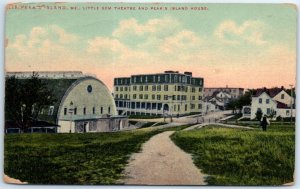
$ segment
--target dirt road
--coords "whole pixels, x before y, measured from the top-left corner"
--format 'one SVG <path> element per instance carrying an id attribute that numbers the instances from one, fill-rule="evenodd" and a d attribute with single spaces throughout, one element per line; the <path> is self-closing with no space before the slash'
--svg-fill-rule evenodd
<path id="1" fill-rule="evenodd" d="M 204 175 L 200 171 L 193 163 L 191 156 L 183 151 L 174 144 L 169 137 L 174 131 L 167 131 L 154 136 L 150 140 L 143 145 L 141 153 L 136 153 L 132 155 L 131 160 L 129 164 L 125 170 L 125 178 L 119 182 L 126 184 L 149 185 L 205 185 L 204 179 Z"/>

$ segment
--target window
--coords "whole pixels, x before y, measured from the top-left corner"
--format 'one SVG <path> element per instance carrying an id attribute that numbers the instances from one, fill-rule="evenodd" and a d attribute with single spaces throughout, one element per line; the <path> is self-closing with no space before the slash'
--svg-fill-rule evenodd
<path id="1" fill-rule="evenodd" d="M 116 87 L 116 91 L 118 91 L 118 87 Z"/>
<path id="2" fill-rule="evenodd" d="M 110 111 L 111 111 L 109 106 L 108 108 L 108 112 L 110 115 Z"/>
<path id="3" fill-rule="evenodd" d="M 168 91 L 168 85 L 164 85 L 164 91 Z"/>
<path id="4" fill-rule="evenodd" d="M 185 106 L 185 111 L 187 111 L 187 103 Z"/>
<path id="5" fill-rule="evenodd" d="M 123 98 L 123 94 L 120 94 L 120 98 L 122 99 Z"/>
<path id="6" fill-rule="evenodd" d="M 281 94 L 281 99 L 284 99 L 284 94 Z"/>
<path id="7" fill-rule="evenodd" d="M 84 107 L 83 110 L 83 115 L 86 115 L 86 107 Z"/>
<path id="8" fill-rule="evenodd" d="M 152 91 L 156 91 L 156 86 L 154 84 L 152 87 Z"/>
<path id="9" fill-rule="evenodd" d="M 136 99 L 136 94 L 133 94 L 133 99 Z"/>
<path id="10" fill-rule="evenodd" d="M 145 94 L 144 97 L 144 99 L 148 99 L 148 94 Z"/>
<path id="11" fill-rule="evenodd" d="M 74 110 L 74 115 L 77 115 L 77 107 L 75 107 Z"/>
<path id="12" fill-rule="evenodd" d="M 198 100 L 202 100 L 202 96 L 198 96 Z"/>
<path id="13" fill-rule="evenodd" d="M 155 99 L 155 95 L 153 93 L 152 97 L 153 101 Z"/>
<path id="14" fill-rule="evenodd" d="M 200 86 L 199 88 L 199 92 L 202 92 L 202 88 Z"/>
<path id="15" fill-rule="evenodd" d="M 202 109 L 202 104 L 198 104 L 198 109 Z"/>
<path id="16" fill-rule="evenodd" d="M 262 98 L 259 98 L 259 103 L 262 104 Z"/>
<path id="17" fill-rule="evenodd" d="M 172 95 L 172 100 L 176 100 L 176 95 Z"/>
<path id="18" fill-rule="evenodd" d="M 115 98 L 118 98 L 118 94 L 117 95 L 116 93 Z"/>
<path id="19" fill-rule="evenodd" d="M 269 104 L 269 99 L 266 99 L 266 104 Z"/>
<path id="20" fill-rule="evenodd" d="M 180 95 L 177 95 L 177 99 L 179 102 L 180 99 Z"/>
<path id="21" fill-rule="evenodd" d="M 267 114 L 270 114 L 271 110 L 270 112 L 270 108 L 267 108 Z"/>
<path id="22" fill-rule="evenodd" d="M 191 109 L 195 109 L 195 104 L 191 104 Z"/>
<path id="23" fill-rule="evenodd" d="M 192 92 L 194 93 L 195 92 L 195 88 L 193 86 L 192 88 Z"/>
<path id="24" fill-rule="evenodd" d="M 49 109 L 48 115 L 53 115 L 54 107 L 55 106 L 50 106 Z"/>
<path id="25" fill-rule="evenodd" d="M 157 87 L 157 91 L 161 91 L 161 85 L 158 85 Z"/>
<path id="26" fill-rule="evenodd" d="M 148 85 L 145 86 L 145 91 L 148 91 Z"/>
<path id="27" fill-rule="evenodd" d="M 67 108 L 64 108 L 64 115 L 67 115 Z"/>
<path id="28" fill-rule="evenodd" d="M 137 90 L 137 86 L 133 86 L 133 91 L 136 91 Z"/>
<path id="29" fill-rule="evenodd" d="M 103 114 L 103 107 L 100 108 L 100 113 Z"/>
<path id="30" fill-rule="evenodd" d="M 286 110 L 286 115 L 289 116 L 290 112 L 289 110 Z"/>
<path id="31" fill-rule="evenodd" d="M 139 99 L 143 99 L 143 94 L 140 94 L 139 97 Z"/>
<path id="32" fill-rule="evenodd" d="M 124 98 L 127 99 L 127 94 L 126 95 L 125 93 Z"/>
<path id="33" fill-rule="evenodd" d="M 123 87 L 120 87 L 120 91 L 123 91 Z"/>
<path id="34" fill-rule="evenodd" d="M 143 91 L 143 86 L 140 86 L 139 89 L 141 91 Z"/>
<path id="35" fill-rule="evenodd" d="M 161 100 L 161 95 L 157 95 L 157 100 Z"/>
<path id="36" fill-rule="evenodd" d="M 192 100 L 195 100 L 195 96 L 192 96 Z"/>
<path id="37" fill-rule="evenodd" d="M 92 112 L 93 110 L 93 114 L 95 114 L 95 107 L 93 107 Z"/>
<path id="38" fill-rule="evenodd" d="M 129 89 L 126 87 L 124 87 L 124 90 L 127 91 Z"/>
<path id="39" fill-rule="evenodd" d="M 168 95 L 164 95 L 164 100 L 168 100 Z"/>

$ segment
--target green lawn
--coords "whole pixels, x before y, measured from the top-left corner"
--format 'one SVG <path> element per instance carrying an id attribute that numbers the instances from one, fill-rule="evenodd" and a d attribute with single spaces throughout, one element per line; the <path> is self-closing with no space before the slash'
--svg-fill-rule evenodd
<path id="1" fill-rule="evenodd" d="M 295 126 L 288 126 L 273 125 L 269 127 L 267 132 L 263 132 L 259 129 L 252 130 L 236 129 L 209 126 L 203 129 L 188 131 L 180 131 L 173 134 L 172 139 L 180 148 L 193 155 L 195 165 L 202 169 L 205 174 L 210 175 L 206 180 L 209 185 L 279 185 L 293 181 L 293 175 L 295 160 Z"/>
<path id="2" fill-rule="evenodd" d="M 149 128 L 132 131 L 109 133 L 64 134 L 15 134 L 5 135 L 5 157 L 4 168 L 5 174 L 29 183 L 38 184 L 115 184 L 122 175 L 122 172 L 129 159 L 131 154 L 140 150 L 142 144 L 152 136 L 166 130 L 179 130 L 186 127 L 176 127 L 178 128 L 160 129 L 155 129 Z"/>

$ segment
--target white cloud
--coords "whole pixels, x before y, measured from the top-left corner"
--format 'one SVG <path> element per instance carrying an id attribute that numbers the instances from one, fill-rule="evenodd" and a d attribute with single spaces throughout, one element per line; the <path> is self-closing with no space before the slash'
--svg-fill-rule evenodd
<path id="1" fill-rule="evenodd" d="M 263 38 L 264 31 L 266 27 L 266 26 L 263 22 L 259 21 L 250 20 L 246 21 L 239 26 L 233 21 L 232 20 L 228 20 L 223 22 L 215 29 L 214 35 L 222 42 L 232 45 L 237 45 L 241 44 L 244 42 L 250 43 L 248 44 L 262 45 L 268 43 Z"/>
<path id="2" fill-rule="evenodd" d="M 198 48 L 201 43 L 201 41 L 199 37 L 193 32 L 188 30 L 184 30 L 172 36 L 166 38 L 162 44 L 160 48 L 162 51 L 163 52 L 169 54 L 169 53 L 173 53 L 176 51 L 192 51 Z"/>
<path id="3" fill-rule="evenodd" d="M 177 20 L 167 16 L 160 19 L 151 19 L 147 21 L 147 22 L 143 24 L 138 22 L 135 18 L 132 18 L 120 21 L 119 26 L 113 33 L 112 36 L 118 38 L 126 37 L 126 36 L 130 35 L 134 35 L 141 36 L 147 34 L 159 34 L 170 33 L 176 29 L 180 24 Z M 162 32 L 164 33 L 159 33 Z"/>

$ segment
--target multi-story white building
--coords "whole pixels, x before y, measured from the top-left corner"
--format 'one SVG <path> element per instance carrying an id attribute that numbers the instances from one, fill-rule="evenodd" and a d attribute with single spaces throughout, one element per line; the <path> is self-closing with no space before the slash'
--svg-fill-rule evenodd
<path id="1" fill-rule="evenodd" d="M 251 106 L 245 106 L 242 111 L 243 113 L 243 117 L 247 117 L 251 119 L 255 119 L 257 111 L 261 111 L 263 115 L 269 115 L 273 114 L 274 118 L 278 117 L 279 116 L 283 118 L 288 117 L 295 117 L 295 103 L 294 98 L 291 97 L 284 89 L 285 88 L 276 88 L 268 89 L 264 88 L 262 89 L 258 89 L 255 96 L 252 97 L 252 99 Z"/>
<path id="2" fill-rule="evenodd" d="M 115 78 L 114 81 L 114 97 L 119 114 L 136 115 L 168 115 L 175 116 L 186 115 L 192 113 L 202 113 L 203 93 L 203 78 L 199 77 L 193 77 L 191 72 L 187 72 L 181 73 L 173 71 L 165 71 L 164 73 L 150 74 L 133 75 L 129 77 Z"/>

